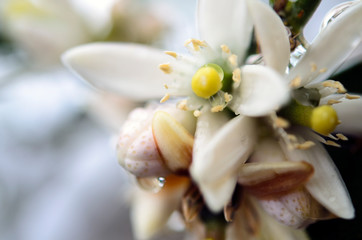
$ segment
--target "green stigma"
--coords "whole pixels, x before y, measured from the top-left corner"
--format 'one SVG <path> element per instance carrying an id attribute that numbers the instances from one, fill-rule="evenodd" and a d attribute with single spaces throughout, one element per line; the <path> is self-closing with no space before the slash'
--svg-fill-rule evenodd
<path id="1" fill-rule="evenodd" d="M 206 64 L 197 71 L 192 78 L 191 86 L 194 93 L 198 96 L 207 99 L 209 98 L 218 92 L 222 87 L 222 81 L 224 77 L 224 73 L 221 67 L 215 64 Z"/>
<path id="2" fill-rule="evenodd" d="M 323 135 L 328 135 L 333 132 L 339 123 L 340 122 L 338 118 L 337 114 L 335 110 L 332 106 L 328 105 L 324 105 L 316 107 L 306 106 L 302 105 L 295 101 L 293 102 L 282 110 L 281 109 L 280 115 L 289 120 L 293 123 L 309 127 L 313 130 Z"/>

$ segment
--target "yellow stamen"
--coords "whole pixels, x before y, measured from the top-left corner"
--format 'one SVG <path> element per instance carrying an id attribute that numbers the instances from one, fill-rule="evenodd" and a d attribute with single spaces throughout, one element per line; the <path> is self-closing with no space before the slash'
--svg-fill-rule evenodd
<path id="1" fill-rule="evenodd" d="M 238 66 L 237 65 L 237 56 L 234 54 L 233 54 L 229 56 L 228 60 L 230 64 L 234 67 Z"/>
<path id="2" fill-rule="evenodd" d="M 195 117 L 199 117 L 201 115 L 201 111 L 197 110 L 196 109 L 193 113 L 193 114 Z"/>
<path id="3" fill-rule="evenodd" d="M 223 45 L 220 46 L 223 52 L 228 53 L 230 53 L 230 51 L 229 47 L 223 44 Z"/>
<path id="4" fill-rule="evenodd" d="M 341 145 L 333 141 L 329 140 L 328 140 L 324 143 L 327 145 L 328 145 L 336 147 L 341 147 Z"/>
<path id="5" fill-rule="evenodd" d="M 325 81 L 321 84 L 325 87 L 331 87 L 337 89 L 337 92 L 340 93 L 346 93 L 346 89 L 344 87 L 340 82 L 331 80 L 326 80 L 328 81 Z"/>
<path id="6" fill-rule="evenodd" d="M 298 149 L 305 150 L 310 148 L 316 145 L 315 144 L 313 141 L 307 141 L 305 142 L 300 144 L 296 144 L 295 146 L 297 150 Z"/>
<path id="7" fill-rule="evenodd" d="M 239 68 L 237 68 L 233 71 L 232 76 L 233 81 L 237 83 L 240 82 L 241 78 L 241 69 Z"/>
<path id="8" fill-rule="evenodd" d="M 175 58 L 177 58 L 177 56 L 178 56 L 176 52 L 170 51 L 165 51 L 165 55 L 166 54 Z"/>
<path id="9" fill-rule="evenodd" d="M 341 103 L 341 101 L 333 99 L 329 99 L 331 100 L 328 100 L 327 104 L 330 105 Z"/>
<path id="10" fill-rule="evenodd" d="M 360 96 L 356 95 L 353 95 L 347 94 L 346 93 L 345 98 L 351 100 L 356 99 L 360 99 Z"/>
<path id="11" fill-rule="evenodd" d="M 169 101 L 170 96 L 171 95 L 167 93 L 160 101 L 160 103 L 163 103 L 167 101 L 168 99 Z"/>
<path id="12" fill-rule="evenodd" d="M 325 73 L 327 70 L 327 68 L 323 68 L 318 71 L 321 73 Z"/>
<path id="13" fill-rule="evenodd" d="M 327 105 L 323 105 L 313 109 L 311 113 L 310 120 L 310 127 L 315 131 L 324 135 L 328 135 L 329 134 L 335 129 L 338 124 L 338 117 L 336 112 L 331 106 Z"/>
<path id="14" fill-rule="evenodd" d="M 348 139 L 346 136 L 340 133 L 337 133 L 336 135 L 338 138 L 339 139 L 343 141 L 347 141 Z"/>
<path id="15" fill-rule="evenodd" d="M 301 79 L 299 76 L 295 78 L 290 82 L 290 87 L 294 88 L 298 88 L 301 84 Z"/>
<path id="16" fill-rule="evenodd" d="M 232 95 L 227 93 L 225 93 L 224 96 L 225 102 L 228 103 L 232 100 Z"/>
<path id="17" fill-rule="evenodd" d="M 191 42 L 195 51 L 199 51 L 200 49 L 200 47 L 205 47 L 207 46 L 205 42 L 203 41 L 202 41 L 195 39 L 190 39 L 185 42 L 185 46 L 189 45 Z"/>
<path id="18" fill-rule="evenodd" d="M 167 89 L 169 88 L 167 84 L 164 84 L 164 88 Z"/>
<path id="19" fill-rule="evenodd" d="M 172 68 L 171 68 L 169 63 L 164 63 L 166 64 L 160 64 L 159 67 L 164 73 L 169 74 L 172 72 Z"/>
<path id="20" fill-rule="evenodd" d="M 290 124 L 286 119 L 279 117 L 278 116 L 275 120 L 275 123 L 276 127 L 284 128 L 288 128 L 290 125 Z"/>
<path id="21" fill-rule="evenodd" d="M 200 68 L 195 74 L 192 79 L 191 86 L 194 93 L 198 96 L 207 99 L 218 92 L 222 87 L 223 73 L 222 69 L 217 65 L 215 64 L 208 64 L 203 67 Z"/>
<path id="22" fill-rule="evenodd" d="M 215 112 L 213 113 L 218 112 L 219 112 L 223 110 L 224 108 L 224 106 L 222 105 L 218 105 L 214 107 L 211 109 L 211 112 Z"/>
<path id="23" fill-rule="evenodd" d="M 181 101 L 177 104 L 177 107 L 182 110 L 187 110 L 187 100 L 186 99 Z"/>

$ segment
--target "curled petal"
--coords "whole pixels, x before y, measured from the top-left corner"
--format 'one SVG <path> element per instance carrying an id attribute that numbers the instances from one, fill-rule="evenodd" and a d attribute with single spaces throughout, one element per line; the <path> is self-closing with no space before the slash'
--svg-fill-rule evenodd
<path id="1" fill-rule="evenodd" d="M 124 161 L 123 167 L 129 172 L 137 176 L 141 177 L 160 176 L 164 176 L 169 174 L 169 170 L 168 166 L 164 162 L 158 151 L 152 132 L 151 126 L 148 126 L 145 130 L 140 133 L 136 139 L 132 142 L 127 151 L 127 155 Z"/>
<path id="2" fill-rule="evenodd" d="M 64 53 L 62 57 L 63 63 L 71 70 L 83 79 L 100 89 L 114 92 L 131 99 L 141 101 L 156 98 L 161 98 L 165 93 L 163 85 L 169 76 L 165 74 L 158 68 L 159 64 L 172 61 L 172 59 L 161 51 L 156 49 L 140 45 L 128 43 L 92 43 L 71 49 Z"/>
<path id="3" fill-rule="evenodd" d="M 286 146 L 282 145 L 288 158 L 293 161 L 299 161 L 304 160 L 314 166 L 315 173 L 306 184 L 306 188 L 317 201 L 334 214 L 342 218 L 349 219 L 354 218 L 354 209 L 350 197 L 342 179 L 336 167 L 326 151 L 320 143 L 313 137 L 312 133 L 305 131 L 298 131 L 297 134 L 298 140 L 301 142 L 308 140 L 314 140 L 316 146 L 303 150 L 299 150 L 295 149 L 291 150 Z"/>
<path id="4" fill-rule="evenodd" d="M 308 48 L 306 53 L 293 69 L 292 68 L 287 78 L 289 82 L 299 77 L 301 81 L 299 85 L 304 86 L 310 83 L 320 81 L 331 75 L 336 69 L 352 52 L 359 44 L 362 38 L 362 13 L 362 1 L 346 10 L 323 30 Z"/>
<path id="5" fill-rule="evenodd" d="M 172 213 L 179 207 L 182 198 L 188 187 L 190 182 L 188 178 L 184 177 L 178 177 L 174 175 L 171 175 L 166 178 L 164 187 L 157 193 L 153 193 L 146 191 L 139 190 L 135 192 L 135 195 L 132 202 L 131 211 L 131 217 L 133 232 L 138 240 L 149 239 L 159 232 L 164 226 Z"/>
<path id="6" fill-rule="evenodd" d="M 152 130 L 155 141 L 158 149 L 162 156 L 167 167 L 174 172 L 179 171 L 186 171 L 191 163 L 192 157 L 193 142 L 194 142 L 193 136 L 179 123 L 172 117 L 168 113 L 161 111 L 157 111 L 154 115 L 152 122 Z"/>
<path id="7" fill-rule="evenodd" d="M 155 141 L 152 129 L 152 120 L 155 112 L 160 111 L 166 112 L 179 121 L 181 125 L 186 127 L 190 131 L 194 131 L 195 127 L 195 120 L 191 113 L 184 111 L 175 108 L 173 104 L 167 104 L 161 105 L 151 104 L 146 108 L 138 108 L 131 112 L 128 119 L 124 124 L 120 132 L 117 147 L 117 152 L 119 163 L 129 172 L 138 177 L 154 177 L 167 176 L 170 172 L 170 167 L 165 164 L 164 159 L 159 153 L 158 147 Z"/>
<path id="8" fill-rule="evenodd" d="M 354 135 L 357 134 L 361 135 L 362 133 L 362 126 L 361 122 L 362 116 L 362 100 L 360 97 L 359 99 L 347 100 L 343 101 L 340 103 L 333 106 L 334 108 L 337 112 L 338 116 L 342 123 L 342 124 L 338 125 L 336 129 L 336 131 L 340 131 L 346 133 Z"/>
<path id="9" fill-rule="evenodd" d="M 198 28 L 202 40 L 206 40 L 213 48 L 218 49 L 223 44 L 228 46 L 234 54 L 238 55 L 239 60 L 243 60 L 246 51 L 249 45 L 251 37 L 252 25 L 248 13 L 245 0 L 232 0 L 228 1 L 212 0 L 200 0 L 198 6 L 197 18 Z"/>
<path id="10" fill-rule="evenodd" d="M 203 113 L 198 120 L 195 142 L 193 161 L 191 167 L 191 174 L 200 188 L 204 196 L 207 204 L 213 211 L 220 211 L 230 199 L 237 180 L 237 170 L 248 158 L 254 146 L 256 135 L 254 131 L 254 123 L 252 119 L 244 116 L 238 116 L 226 123 L 227 119 L 223 113 Z M 222 192 L 222 195 L 214 195 Z"/>
<path id="11" fill-rule="evenodd" d="M 248 0 L 247 2 L 250 13 L 254 23 L 257 40 L 260 44 L 261 50 L 265 63 L 279 73 L 284 74 L 287 66 L 289 62 L 290 52 L 290 47 L 289 38 L 285 26 L 278 15 L 277 15 L 273 9 L 266 4 L 258 0 Z"/>
<path id="12" fill-rule="evenodd" d="M 272 69 L 261 65 L 246 65 L 241 68 L 241 83 L 239 87 L 233 90 L 233 99 L 230 104 L 230 108 L 236 113 L 248 116 L 264 116 L 276 110 L 288 100 L 289 92 L 288 87 L 282 77 Z"/>
<path id="13" fill-rule="evenodd" d="M 279 198 L 265 199 L 259 200 L 262 206 L 269 214 L 280 222 L 286 225 L 296 228 L 300 228 L 305 227 L 312 223 L 318 219 L 325 219 L 331 217 L 330 213 L 315 200 L 313 198 L 306 190 L 300 189 L 286 194 Z"/>
<path id="14" fill-rule="evenodd" d="M 307 235 L 304 230 L 297 230 L 285 225 L 280 223 L 272 217 L 267 214 L 262 208 L 256 199 L 249 196 L 243 198 L 242 205 L 236 213 L 234 220 L 228 227 L 227 232 L 227 239 L 231 240 L 248 239 L 257 239 L 280 240 L 307 240 L 309 239 Z"/>
<path id="15" fill-rule="evenodd" d="M 271 162 L 249 163 L 244 164 L 242 168 L 240 169 L 238 177 L 238 182 L 244 186 L 246 190 L 256 196 L 261 197 L 267 197 L 279 195 L 293 190 L 299 188 L 306 183 L 313 173 L 313 166 L 305 162 L 297 162 L 283 161 L 281 162 Z"/>

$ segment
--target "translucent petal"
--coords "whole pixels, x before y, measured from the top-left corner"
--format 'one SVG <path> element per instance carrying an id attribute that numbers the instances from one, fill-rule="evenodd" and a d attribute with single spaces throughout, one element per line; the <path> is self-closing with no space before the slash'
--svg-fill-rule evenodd
<path id="1" fill-rule="evenodd" d="M 278 72 L 284 74 L 287 66 L 289 62 L 290 52 L 290 47 L 289 38 L 285 27 L 279 16 L 275 12 L 273 9 L 266 4 L 258 0 L 248 0 L 248 6 L 255 28 L 257 39 L 260 45 L 263 58 L 267 66 L 271 67 Z"/>
<path id="2" fill-rule="evenodd" d="M 338 125 L 335 131 L 337 132 L 340 131 L 344 133 L 355 135 L 356 134 L 362 135 L 362 126 L 361 122 L 362 116 L 362 98 L 358 98 L 360 99 L 346 100 L 338 104 L 333 105 L 333 106 L 337 112 L 338 116 L 342 123 Z"/>
<path id="3" fill-rule="evenodd" d="M 161 51 L 140 45 L 128 43 L 121 44 L 111 43 L 93 43 L 71 49 L 64 53 L 62 57 L 63 63 L 70 69 L 83 79 L 100 89 L 115 92 L 123 96 L 129 97 L 134 100 L 146 100 L 154 98 L 160 98 L 165 94 L 165 90 L 163 86 L 169 76 L 162 72 L 158 66 L 163 63 L 172 61 L 172 58 Z"/>
<path id="4" fill-rule="evenodd" d="M 351 7 L 341 14 L 336 20 L 331 23 L 322 31 L 320 33 L 309 47 L 306 53 L 299 62 L 290 72 L 287 78 L 289 82 L 297 77 L 301 77 L 301 86 L 304 86 L 309 83 L 323 80 L 333 73 L 336 69 L 352 52 L 359 44 L 361 42 L 362 34 L 362 13 L 362 2 L 361 2 Z"/>
<path id="5" fill-rule="evenodd" d="M 214 48 L 219 49 L 222 44 L 227 45 L 234 54 L 238 55 L 240 61 L 243 59 L 250 42 L 252 29 L 252 25 L 247 9 L 245 0 L 232 0 L 228 1 L 212 0 L 200 0 L 198 6 L 198 13 L 197 20 L 199 33 L 202 40 L 204 40 Z"/>
<path id="6" fill-rule="evenodd" d="M 181 200 L 189 185 L 189 179 L 184 177 L 179 177 L 172 175 L 167 178 L 164 187 L 157 193 L 148 192 L 148 191 L 137 190 L 132 201 L 131 212 L 131 217 L 133 232 L 137 239 L 149 239 L 159 232 L 164 226 L 172 213 L 179 207 Z"/>
<path id="7" fill-rule="evenodd" d="M 277 109 L 288 100 L 289 93 L 289 89 L 282 77 L 272 69 L 261 65 L 244 65 L 241 70 L 241 83 L 239 87 L 232 92 L 233 96 L 233 100 L 230 104 L 230 108 L 237 114 L 243 114 L 249 116 L 261 116 L 266 115 Z"/>
<path id="8" fill-rule="evenodd" d="M 334 214 L 342 218 L 350 219 L 354 217 L 354 209 L 347 190 L 341 177 L 336 167 L 326 151 L 320 143 L 315 140 L 315 146 L 305 150 L 288 150 L 285 145 L 285 152 L 289 159 L 293 161 L 299 161 L 303 160 L 313 165 L 315 172 L 311 179 L 307 182 L 306 187 L 307 189 L 316 200 Z M 301 130 L 296 133 L 299 141 L 308 140 L 314 140 L 313 134 L 310 132 Z"/>

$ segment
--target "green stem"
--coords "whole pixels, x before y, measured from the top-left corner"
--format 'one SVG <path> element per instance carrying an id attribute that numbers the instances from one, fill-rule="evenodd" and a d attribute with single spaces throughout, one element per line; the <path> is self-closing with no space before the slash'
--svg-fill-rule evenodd
<path id="1" fill-rule="evenodd" d="M 269 0 L 270 4 L 282 19 L 285 25 L 290 28 L 293 36 L 301 35 L 304 27 L 308 21 L 315 11 L 321 1 L 322 0 Z"/>
<path id="2" fill-rule="evenodd" d="M 226 224 L 222 222 L 218 221 L 212 221 L 212 220 L 206 223 L 206 229 L 205 240 L 223 240 L 227 239 L 225 237 Z"/>

